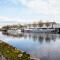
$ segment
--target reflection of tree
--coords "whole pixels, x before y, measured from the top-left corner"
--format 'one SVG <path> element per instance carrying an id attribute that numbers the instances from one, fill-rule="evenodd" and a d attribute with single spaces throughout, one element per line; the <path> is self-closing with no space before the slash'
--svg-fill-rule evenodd
<path id="1" fill-rule="evenodd" d="M 24 33 L 16 35 L 5 32 L 1 32 L 5 35 L 15 37 L 19 38 L 24 37 L 26 39 L 27 38 L 31 39 L 32 37 L 32 40 L 37 41 L 37 40 L 41 43 L 43 43 L 44 39 L 47 43 L 49 42 L 50 44 L 51 40 L 55 41 L 57 37 L 56 38 L 56 34 L 42 34 L 41 32 L 41 34 L 29 33 L 31 34 L 27 33 L 29 34 L 25 33 L 24 35 Z"/>
<path id="2" fill-rule="evenodd" d="M 44 37 L 43 36 L 39 36 L 38 39 L 39 42 L 42 43 L 44 39 Z"/>
<path id="3" fill-rule="evenodd" d="M 21 36 L 25 38 L 23 39 L 27 38 L 27 35 L 23 33 L 21 34 L 24 36 Z"/>
<path id="4" fill-rule="evenodd" d="M 44 39 L 48 44 L 49 41 L 49 44 L 51 40 L 55 41 L 56 39 L 56 35 L 52 34 L 38 34 L 30 33 L 32 34 L 28 34 L 27 36 L 30 40 L 32 38 L 35 42 L 37 40 L 41 43 L 43 43 Z"/>
<path id="5" fill-rule="evenodd" d="M 3 36 L 4 35 L 15 37 L 19 37 L 19 38 L 23 37 L 23 34 L 20 34 L 16 35 L 5 32 L 2 32 Z"/>
<path id="6" fill-rule="evenodd" d="M 51 38 L 50 40 L 50 37 L 46 36 L 45 40 L 46 42 L 50 42 Z"/>
<path id="7" fill-rule="evenodd" d="M 47 34 L 45 40 L 46 42 L 50 42 L 51 40 L 55 41 L 56 39 L 56 35 L 52 34 Z"/>
<path id="8" fill-rule="evenodd" d="M 48 43 L 49 41 L 49 44 L 51 40 L 55 41 L 56 39 L 56 35 L 52 34 L 38 34 L 40 35 L 36 34 L 35 35 L 31 35 L 33 39 L 34 40 L 38 40 L 41 44 L 44 40 Z"/>
<path id="9" fill-rule="evenodd" d="M 31 38 L 31 34 L 29 34 L 29 38 Z"/>
<path id="10" fill-rule="evenodd" d="M 35 35 L 33 35 L 33 40 L 36 41 L 37 40 L 37 36 Z"/>
<path id="11" fill-rule="evenodd" d="M 52 34 L 52 40 L 56 41 L 54 40 L 56 40 L 56 35 L 54 34 Z"/>

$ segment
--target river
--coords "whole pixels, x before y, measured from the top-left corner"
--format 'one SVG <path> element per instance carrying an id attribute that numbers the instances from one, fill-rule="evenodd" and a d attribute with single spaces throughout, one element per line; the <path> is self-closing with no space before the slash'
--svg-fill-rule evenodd
<path id="1" fill-rule="evenodd" d="M 17 48 L 18 49 L 19 49 L 28 53 L 32 55 L 30 56 L 37 58 L 41 60 L 60 60 L 60 35 L 58 34 L 49 34 L 45 33 L 47 34 L 37 33 L 23 33 L 19 35 L 15 36 L 16 35 L 4 34 L 1 32 L 0 33 L 0 40 L 1 40 Z"/>

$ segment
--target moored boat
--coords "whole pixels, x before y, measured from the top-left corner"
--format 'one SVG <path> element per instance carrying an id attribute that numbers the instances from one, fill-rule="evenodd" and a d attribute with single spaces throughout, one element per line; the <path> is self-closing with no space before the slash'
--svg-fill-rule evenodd
<path id="1" fill-rule="evenodd" d="M 30 29 L 25 29 L 21 32 L 33 33 L 46 33 L 55 32 L 55 29 L 53 28 L 39 28 L 41 29 L 35 28 L 28 28 Z"/>

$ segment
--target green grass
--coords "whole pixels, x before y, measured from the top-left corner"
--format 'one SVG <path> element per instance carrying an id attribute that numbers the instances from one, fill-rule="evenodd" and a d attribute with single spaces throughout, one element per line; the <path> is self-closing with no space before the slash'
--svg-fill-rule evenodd
<path id="1" fill-rule="evenodd" d="M 2 55 L 8 60 L 8 59 L 11 60 L 30 60 L 30 55 L 25 53 L 26 52 L 22 52 L 14 47 L 11 46 L 3 42 L 1 43 L 0 44 L 0 55 Z M 17 56 L 20 54 L 22 54 L 22 56 L 20 57 Z"/>

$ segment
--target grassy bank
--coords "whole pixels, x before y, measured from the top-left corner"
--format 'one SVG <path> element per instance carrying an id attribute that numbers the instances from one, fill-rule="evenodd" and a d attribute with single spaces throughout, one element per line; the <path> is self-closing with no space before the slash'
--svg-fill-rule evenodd
<path id="1" fill-rule="evenodd" d="M 25 53 L 27 52 L 22 52 L 14 47 L 12 47 L 12 46 L 0 41 L 0 56 L 3 55 L 6 59 L 7 60 L 30 60 L 30 55 L 28 54 Z"/>

